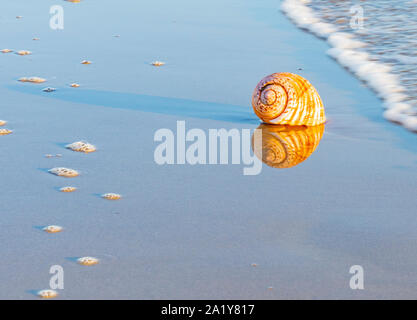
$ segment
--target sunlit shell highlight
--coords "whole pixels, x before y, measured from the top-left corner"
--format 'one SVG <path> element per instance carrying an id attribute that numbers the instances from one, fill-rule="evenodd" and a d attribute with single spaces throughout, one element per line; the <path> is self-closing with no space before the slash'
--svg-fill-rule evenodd
<path id="1" fill-rule="evenodd" d="M 50 173 L 58 176 L 67 177 L 76 177 L 80 174 L 76 170 L 62 167 L 56 167 L 58 168 L 53 168 L 48 171 Z"/>
<path id="2" fill-rule="evenodd" d="M 95 265 L 99 263 L 99 259 L 92 257 L 82 257 L 78 259 L 77 260 L 77 261 L 80 265 L 89 266 Z"/>
<path id="3" fill-rule="evenodd" d="M 58 296 L 58 294 L 55 290 L 49 289 L 44 289 L 46 290 L 41 290 L 37 292 L 37 295 L 41 298 L 45 299 L 49 299 L 54 298 Z"/>
<path id="4" fill-rule="evenodd" d="M 324 123 L 326 120 L 324 112 L 324 108 L 320 97 L 316 90 L 309 81 L 298 75 L 291 73 L 275 73 L 262 79 L 255 88 L 252 98 L 252 104 L 255 114 L 265 123 L 275 124 L 315 126 Z"/>
<path id="5" fill-rule="evenodd" d="M 87 153 L 95 152 L 96 151 L 96 147 L 93 145 L 83 141 L 79 141 L 71 144 L 66 145 L 67 150 L 68 149 L 70 149 L 73 151 Z"/>
<path id="6" fill-rule="evenodd" d="M 43 230 L 44 231 L 48 233 L 57 233 L 62 231 L 64 229 L 60 226 L 54 225 L 51 225 L 44 227 Z"/>
<path id="7" fill-rule="evenodd" d="M 299 164 L 311 156 L 319 144 L 324 131 L 324 125 L 313 126 L 309 127 L 301 126 L 270 125 L 266 124 L 261 124 L 257 129 L 262 131 L 262 145 L 261 150 L 254 149 L 254 139 L 255 135 L 252 136 L 252 148 L 256 156 L 264 163 L 273 168 L 290 168 Z"/>
<path id="8" fill-rule="evenodd" d="M 119 194 L 111 193 L 106 193 L 102 195 L 102 198 L 109 200 L 118 200 L 122 198 L 123 197 Z"/>

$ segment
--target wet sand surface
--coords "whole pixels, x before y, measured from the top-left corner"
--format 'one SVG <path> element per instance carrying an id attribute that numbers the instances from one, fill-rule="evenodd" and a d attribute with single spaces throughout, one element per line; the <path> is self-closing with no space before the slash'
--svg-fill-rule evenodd
<path id="1" fill-rule="evenodd" d="M 159 5 L 120 1 L 83 1 L 79 3 L 62 2 L 65 12 L 65 30 L 51 30 L 47 19 L 50 6 L 57 1 L 45 1 L 40 4 L 24 1 L 3 4 L 0 23 L 3 48 L 31 50 L 31 55 L 0 54 L 0 118 L 8 121 L 6 126 L 13 134 L 0 137 L 0 226 L 1 230 L 0 299 L 39 299 L 32 293 L 49 287 L 49 267 L 60 264 L 65 270 L 65 290 L 59 290 L 58 299 L 156 299 L 397 298 L 416 298 L 417 259 L 417 225 L 416 214 L 417 160 L 416 135 L 385 121 L 381 114 L 381 103 L 371 92 L 325 54 L 326 44 L 292 26 L 273 1 L 215 1 L 208 3 L 162 1 Z M 154 162 L 154 132 L 161 128 L 176 129 L 176 120 L 185 120 L 187 129 L 255 128 L 260 124 L 250 106 L 250 97 L 257 82 L 266 75 L 279 71 L 296 72 L 310 80 L 323 98 L 328 120 L 322 140 L 312 156 L 294 168 L 276 169 L 264 165 L 260 176 L 243 176 L 243 165 L 182 165 L 160 166 Z M 365 290 L 350 290 L 351 265 L 362 265 L 365 270 Z M 91 142 L 98 150 L 89 154 L 74 152 L 64 147 L 80 139 Z M 73 168 L 81 174 L 69 179 L 48 174 L 48 170 L 55 167 Z M 87 256 L 99 259 L 100 264 L 82 267 L 76 259 Z M 17 79 L 32 76 L 46 78 L 43 84 L 21 83 Z M 63 232 L 48 234 L 41 229 L 49 225 L 63 226 Z M 108 201 L 100 196 L 106 193 L 122 194 L 120 201 Z M 77 186 L 77 191 L 69 193 L 59 192 L 60 187 Z M 165 65 L 158 67 L 149 64 L 154 61 L 164 61 Z M 57 88 L 55 92 L 42 92 L 45 87 Z M 68 87 L 73 82 L 81 84 L 79 88 Z M 81 65 L 82 60 L 91 60 L 91 65 Z M 63 156 L 47 158 L 46 154 Z"/>

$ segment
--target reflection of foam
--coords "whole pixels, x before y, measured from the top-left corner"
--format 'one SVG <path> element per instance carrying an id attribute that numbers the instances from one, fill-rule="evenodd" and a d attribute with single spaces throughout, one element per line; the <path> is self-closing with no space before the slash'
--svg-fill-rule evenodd
<path id="1" fill-rule="evenodd" d="M 257 129 L 262 130 L 262 150 L 253 150 L 257 157 L 270 167 L 279 168 L 289 168 L 297 165 L 307 159 L 314 151 L 317 147 L 322 137 L 324 130 L 324 124 L 310 127 L 300 126 L 293 126 L 275 125 L 261 124 Z M 254 140 L 253 142 L 254 137 L 252 137 L 252 149 Z"/>
<path id="2" fill-rule="evenodd" d="M 407 90 L 401 84 L 398 76 L 392 73 L 390 66 L 384 63 L 378 62 L 367 53 L 358 50 L 363 47 L 366 47 L 366 43 L 356 40 L 353 35 L 346 32 L 341 32 L 336 25 L 324 22 L 316 15 L 314 10 L 307 6 L 310 0 L 284 0 L 282 4 L 282 11 L 299 27 L 309 31 L 317 36 L 327 40 L 332 47 L 326 53 L 333 58 L 360 79 L 368 84 L 384 102 L 385 107 L 389 109 L 383 113 L 384 117 L 388 120 L 399 123 L 409 130 L 417 132 L 417 120 L 410 104 L 406 102 L 408 96 L 403 93 Z"/>

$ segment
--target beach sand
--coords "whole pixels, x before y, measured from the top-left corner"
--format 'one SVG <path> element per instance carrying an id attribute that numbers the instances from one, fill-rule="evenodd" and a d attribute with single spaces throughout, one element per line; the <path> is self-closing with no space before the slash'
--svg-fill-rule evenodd
<path id="1" fill-rule="evenodd" d="M 417 260 L 417 222 L 415 218 L 417 177 L 417 158 L 416 135 L 383 120 L 380 102 L 372 92 L 325 54 L 327 43 L 297 29 L 279 10 L 279 2 L 241 0 L 200 2 L 163 0 L 158 4 L 129 1 L 83 1 L 79 3 L 62 2 L 65 12 L 65 30 L 51 30 L 47 19 L 50 6 L 57 1 L 30 2 L 18 0 L 1 5 L 2 46 L 16 50 L 30 50 L 32 55 L 1 54 L 0 91 L 1 101 L 0 118 L 8 121 L 7 126 L 14 133 L 0 137 L 0 180 L 1 230 L 0 299 L 37 299 L 35 291 L 49 288 L 49 267 L 60 264 L 65 270 L 65 287 L 56 299 L 311 299 L 416 298 Z M 328 120 L 322 140 L 312 156 L 294 168 L 276 169 L 264 165 L 260 175 L 244 177 L 241 165 L 157 165 L 154 161 L 154 132 L 161 128 L 176 129 L 176 120 L 185 120 L 187 128 L 255 129 L 259 123 L 250 106 L 252 92 L 258 81 L 268 74 L 281 71 L 299 73 L 315 85 L 323 100 Z M 350 290 L 351 265 L 362 265 L 365 271 L 365 290 Z M 85 154 L 65 149 L 65 145 L 83 139 L 97 146 L 97 152 Z M 80 176 L 68 179 L 48 174 L 47 170 L 56 167 L 66 167 L 80 171 Z M 90 255 L 101 261 L 95 266 L 80 266 L 75 259 Z M 45 84 L 19 83 L 17 78 L 35 76 L 47 79 Z M 41 230 L 48 225 L 60 225 L 64 230 L 51 235 Z M 124 198 L 112 202 L 101 198 L 103 193 L 119 193 Z M 64 186 L 78 187 L 74 193 L 58 192 Z M 167 63 L 159 68 L 149 64 L 156 59 Z M 45 87 L 57 88 L 55 92 L 42 92 Z M 80 88 L 68 87 L 73 82 L 80 83 Z M 91 65 L 81 65 L 82 60 L 91 60 Z M 46 154 L 63 156 L 47 158 Z"/>

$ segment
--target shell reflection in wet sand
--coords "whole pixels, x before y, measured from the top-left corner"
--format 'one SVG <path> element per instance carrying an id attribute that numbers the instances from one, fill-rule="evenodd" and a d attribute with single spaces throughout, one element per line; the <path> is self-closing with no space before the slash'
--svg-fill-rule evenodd
<path id="1" fill-rule="evenodd" d="M 48 233 L 57 233 L 62 231 L 64 229 L 60 226 L 54 225 L 50 225 L 43 228 L 43 232 L 44 231 Z"/>
<path id="2" fill-rule="evenodd" d="M 46 290 L 41 290 L 37 292 L 37 295 L 41 298 L 45 299 L 49 299 L 54 298 L 58 296 L 58 293 L 54 290 L 48 289 L 44 289 Z"/>
<path id="3" fill-rule="evenodd" d="M 95 265 L 99 263 L 99 260 L 97 258 L 91 257 L 82 257 L 78 259 L 77 260 L 77 261 L 80 265 L 89 266 Z"/>
<path id="4" fill-rule="evenodd" d="M 79 174 L 77 170 L 72 169 L 60 167 L 56 167 L 58 168 L 53 168 L 48 171 L 50 173 L 58 176 L 67 177 L 77 177 Z"/>
<path id="5" fill-rule="evenodd" d="M 324 124 L 310 127 L 300 126 L 272 125 L 262 124 L 257 129 L 262 130 L 262 150 L 254 150 L 254 152 L 259 159 L 264 163 L 271 167 L 278 168 L 288 168 L 296 166 L 308 158 L 316 149 L 322 137 L 324 130 Z M 254 149 L 254 136 L 252 136 L 252 149 Z"/>

